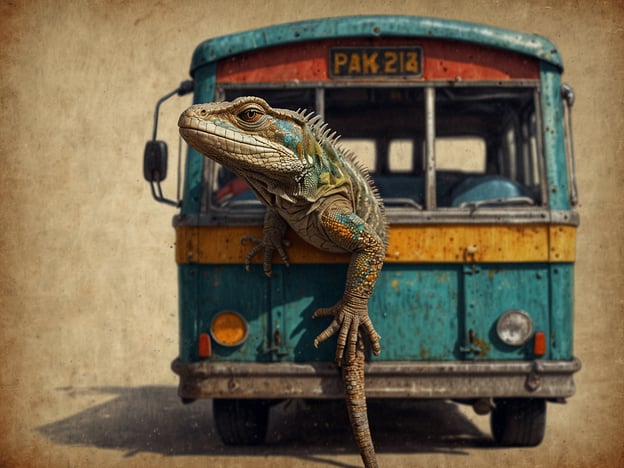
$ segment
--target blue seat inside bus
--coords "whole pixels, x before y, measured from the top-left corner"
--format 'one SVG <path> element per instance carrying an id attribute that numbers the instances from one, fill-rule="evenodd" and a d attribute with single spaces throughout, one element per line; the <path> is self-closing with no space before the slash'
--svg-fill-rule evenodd
<path id="1" fill-rule="evenodd" d="M 534 199 L 528 189 L 515 181 L 496 175 L 487 175 L 485 176 L 471 176 L 466 178 L 452 189 L 450 196 L 450 206 L 457 207 L 468 203 L 489 200 L 499 200 L 525 198 Z"/>
<path id="2" fill-rule="evenodd" d="M 528 189 L 515 181 L 496 175 L 469 175 L 459 172 L 438 172 L 436 179 L 436 201 L 438 206 L 455 207 L 475 202 L 496 200 L 502 202 L 506 199 L 527 199 L 528 203 L 534 198 Z M 423 207 L 425 202 L 425 186 L 424 177 L 420 176 L 416 177 L 409 175 L 396 175 L 392 176 L 378 176 L 374 177 L 376 185 L 385 204 L 409 204 L 409 200 Z"/>
<path id="3" fill-rule="evenodd" d="M 439 172 L 436 178 L 436 201 L 438 206 L 459 207 L 472 203 L 488 201 L 503 203 L 505 199 L 514 200 L 524 199 L 527 203 L 535 200 L 528 189 L 515 181 L 496 175 L 471 175 L 467 177 L 465 173 Z M 425 182 L 423 176 L 401 175 L 374 177 L 375 183 L 384 202 L 388 205 L 399 206 L 397 205 L 424 207 L 425 201 Z M 221 204 L 229 204 L 239 202 L 248 202 L 256 200 L 255 196 L 252 191 L 248 190 L 230 194 L 217 201 Z"/>

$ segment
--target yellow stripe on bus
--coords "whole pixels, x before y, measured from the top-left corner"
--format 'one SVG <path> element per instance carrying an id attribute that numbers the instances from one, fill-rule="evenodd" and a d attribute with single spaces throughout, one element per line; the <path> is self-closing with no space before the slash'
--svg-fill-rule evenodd
<path id="1" fill-rule="evenodd" d="M 396 225 L 390 227 L 390 241 L 386 256 L 386 263 L 393 263 L 522 262 L 571 262 L 575 261 L 576 230 L 575 226 L 538 224 L 532 225 L 478 225 Z M 176 263 L 231 264 L 241 264 L 254 243 L 241 241 L 245 236 L 262 237 L 262 228 L 257 226 L 177 226 L 176 231 Z M 323 252 L 311 247 L 290 230 L 287 237 L 291 244 L 286 250 L 292 264 L 347 263 L 350 255 Z M 262 254 L 253 258 L 256 263 L 262 261 Z M 275 262 L 280 262 L 276 255 Z"/>

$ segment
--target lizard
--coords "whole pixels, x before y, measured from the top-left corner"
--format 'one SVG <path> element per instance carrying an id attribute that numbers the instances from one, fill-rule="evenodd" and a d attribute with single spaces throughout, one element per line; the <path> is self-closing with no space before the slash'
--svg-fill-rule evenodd
<path id="1" fill-rule="evenodd" d="M 325 251 L 351 254 L 343 296 L 337 304 L 316 310 L 311 317 L 333 317 L 330 325 L 316 337 L 313 343 L 315 347 L 337 333 L 336 362 L 342 369 L 342 377 L 349 416 L 362 459 L 367 468 L 378 466 L 368 423 L 364 385 L 364 367 L 365 357 L 363 337 L 367 337 L 374 355 L 380 354 L 380 339 L 368 314 L 368 302 L 383 264 L 388 238 L 383 203 L 366 169 L 358 163 L 354 154 L 345 148 L 319 115 L 301 110 L 274 109 L 262 98 L 249 96 L 227 101 L 193 105 L 182 113 L 178 122 L 180 134 L 190 147 L 227 168 L 244 181 L 266 207 L 262 239 L 251 238 L 256 244 L 248 253 L 244 263 L 249 271 L 252 257 L 264 250 L 263 270 L 267 276 L 271 275 L 272 258 L 276 252 L 288 266 L 287 243 L 284 237 L 289 228 L 314 247 Z"/>

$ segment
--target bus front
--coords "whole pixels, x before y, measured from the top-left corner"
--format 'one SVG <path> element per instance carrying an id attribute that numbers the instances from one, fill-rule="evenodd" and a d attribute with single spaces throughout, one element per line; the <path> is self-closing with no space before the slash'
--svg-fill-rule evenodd
<path id="1" fill-rule="evenodd" d="M 568 93 L 562 93 L 561 62 L 555 47 L 546 39 L 478 25 L 414 17 L 351 17 L 281 25 L 209 40 L 197 46 L 192 63 L 195 102 L 229 100 L 248 95 L 263 97 L 273 108 L 306 109 L 319 114 L 368 168 L 384 200 L 391 235 L 385 263 L 369 305 L 372 320 L 383 339 L 381 356 L 370 357 L 366 371 L 367 396 L 381 398 L 438 398 L 469 402 L 481 411 L 490 411 L 494 438 L 506 445 L 536 445 L 542 441 L 547 401 L 561 401 L 574 393 L 573 375 L 581 366 L 573 354 L 573 279 L 576 225 L 574 175 L 565 116 Z M 269 401 L 286 398 L 341 398 L 342 392 L 331 343 L 314 348 L 313 340 L 327 324 L 311 320 L 312 311 L 340 299 L 349 257 L 316 251 L 291 232 L 288 269 L 276 257 L 271 279 L 265 277 L 259 264 L 248 273 L 243 266 L 249 247 L 240 242 L 246 236 L 260 236 L 265 208 L 232 173 L 189 149 L 186 164 L 183 204 L 175 222 L 180 295 L 180 354 L 172 366 L 179 375 L 182 399 L 213 398 L 218 430 L 227 443 L 247 443 L 263 439 Z"/>

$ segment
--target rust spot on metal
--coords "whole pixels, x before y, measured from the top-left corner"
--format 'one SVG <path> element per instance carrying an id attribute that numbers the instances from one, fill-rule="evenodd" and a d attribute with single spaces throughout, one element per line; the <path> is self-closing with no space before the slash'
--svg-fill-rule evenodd
<path id="1" fill-rule="evenodd" d="M 490 350 L 490 346 L 488 342 L 479 338 L 475 336 L 472 344 L 479 350 L 477 353 L 479 356 L 483 356 L 483 357 L 488 355 Z"/>
<path id="2" fill-rule="evenodd" d="M 487 341 L 480 338 L 475 334 L 473 330 L 469 330 L 468 334 L 469 336 L 469 341 L 472 346 L 474 350 L 473 352 L 479 356 L 484 357 L 488 355 L 490 350 L 490 345 Z"/>

